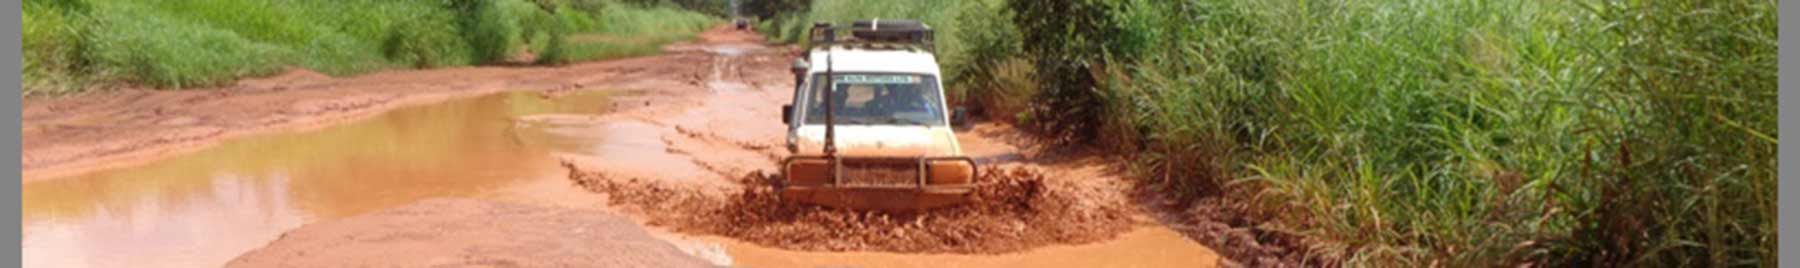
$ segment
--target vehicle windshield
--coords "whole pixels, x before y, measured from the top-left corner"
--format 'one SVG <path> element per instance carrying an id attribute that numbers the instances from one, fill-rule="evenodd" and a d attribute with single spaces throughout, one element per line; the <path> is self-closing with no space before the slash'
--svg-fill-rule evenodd
<path id="1" fill-rule="evenodd" d="M 905 74 L 834 73 L 832 86 L 836 88 L 832 93 L 835 124 L 842 125 L 945 125 L 942 104 L 942 97 L 935 77 L 927 75 Z M 825 124 L 824 102 L 822 98 L 826 83 L 815 83 L 807 93 L 804 119 L 807 124 Z M 825 75 L 818 73 L 812 81 L 825 81 Z"/>

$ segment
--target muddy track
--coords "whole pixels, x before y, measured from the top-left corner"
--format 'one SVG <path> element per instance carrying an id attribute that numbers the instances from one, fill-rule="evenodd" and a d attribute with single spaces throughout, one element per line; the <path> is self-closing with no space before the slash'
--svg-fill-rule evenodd
<path id="1" fill-rule="evenodd" d="M 64 175 L 152 161 L 184 151 L 199 149 L 228 138 L 280 130 L 319 127 L 374 115 L 394 108 L 503 91 L 534 91 L 538 97 L 551 99 L 597 91 L 609 92 L 610 112 L 602 115 L 547 114 L 514 118 L 512 123 L 574 125 L 607 143 L 591 150 L 557 153 L 568 175 L 552 184 L 581 194 L 598 193 L 605 209 L 656 229 L 692 235 L 724 237 L 768 248 L 797 251 L 972 254 L 981 256 L 1104 243 L 1146 227 L 1189 231 L 1189 240 L 1173 239 L 1182 263 L 1210 267 L 1215 253 L 1192 243 L 1213 237 L 1201 227 L 1180 211 L 1151 205 L 1137 196 L 1120 162 L 1105 155 L 1043 149 L 1031 137 L 1003 124 L 982 123 L 956 134 L 965 152 L 987 170 L 977 204 L 916 213 L 862 213 L 781 202 L 772 196 L 764 178 L 786 153 L 779 107 L 790 100 L 794 84 L 786 70 L 795 51 L 763 44 L 758 36 L 721 27 L 701 35 L 697 41 L 666 46 L 665 55 L 555 67 L 485 67 L 389 72 L 337 79 L 299 70 L 273 77 L 243 81 L 231 87 L 188 91 L 119 90 L 89 95 L 27 100 L 23 126 L 25 181 L 53 179 Z M 404 225 L 345 229 L 339 225 L 371 225 L 344 220 L 312 223 L 290 234 L 330 234 L 347 229 L 373 235 L 404 231 Z M 287 254 L 266 249 L 302 249 L 338 237 L 286 237 L 258 252 Z M 471 215 L 452 208 L 446 215 Z"/>

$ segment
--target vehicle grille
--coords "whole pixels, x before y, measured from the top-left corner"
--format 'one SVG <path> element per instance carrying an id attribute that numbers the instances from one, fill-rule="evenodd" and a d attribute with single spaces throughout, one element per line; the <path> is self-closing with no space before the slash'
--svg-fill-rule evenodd
<path id="1" fill-rule="evenodd" d="M 920 173 L 918 162 L 902 162 L 880 161 L 871 162 L 857 161 L 845 161 L 841 171 L 843 176 L 842 181 L 844 186 L 914 186 L 918 184 Z"/>

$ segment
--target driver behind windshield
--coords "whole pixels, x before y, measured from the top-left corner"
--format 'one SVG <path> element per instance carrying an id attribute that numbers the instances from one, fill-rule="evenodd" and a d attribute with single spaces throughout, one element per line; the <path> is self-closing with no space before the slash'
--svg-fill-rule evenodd
<path id="1" fill-rule="evenodd" d="M 832 94 L 835 122 L 849 125 L 864 124 L 942 125 L 942 110 L 938 107 L 939 101 L 934 81 L 929 78 L 921 79 L 916 75 L 844 75 L 834 87 L 838 88 Z M 812 101 L 806 111 L 806 123 L 811 124 L 824 124 L 824 103 L 820 101 Z M 822 87 L 814 87 L 813 100 L 823 96 Z"/>

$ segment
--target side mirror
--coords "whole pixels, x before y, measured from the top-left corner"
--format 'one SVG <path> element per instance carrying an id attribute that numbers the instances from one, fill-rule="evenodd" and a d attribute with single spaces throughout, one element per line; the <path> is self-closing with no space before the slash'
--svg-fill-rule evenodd
<path id="1" fill-rule="evenodd" d="M 782 122 L 785 124 L 792 124 L 793 105 L 783 105 L 781 114 L 782 118 Z"/>
<path id="2" fill-rule="evenodd" d="M 966 127 L 970 123 L 967 112 L 965 107 L 959 106 L 953 108 L 951 116 L 951 125 L 958 127 Z"/>

